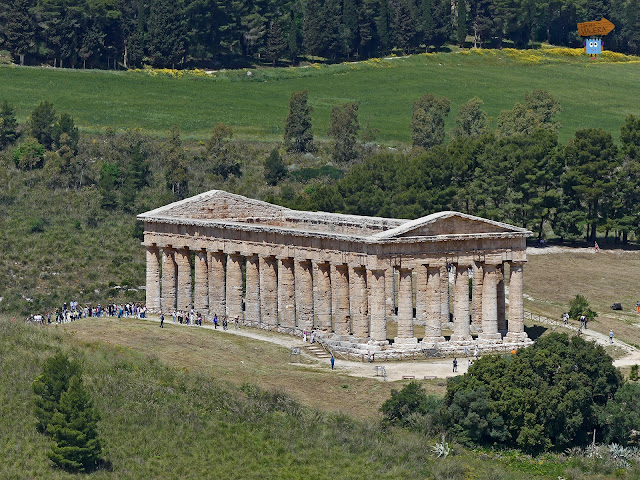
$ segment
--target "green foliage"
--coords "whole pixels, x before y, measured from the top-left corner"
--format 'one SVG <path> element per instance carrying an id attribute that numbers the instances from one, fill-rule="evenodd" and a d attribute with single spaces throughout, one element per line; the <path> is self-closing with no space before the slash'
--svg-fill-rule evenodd
<path id="1" fill-rule="evenodd" d="M 616 443 L 624 445 L 628 445 L 632 439 L 633 435 L 637 435 L 637 431 L 640 425 L 640 383 L 636 382 L 626 382 L 615 394 L 614 399 L 607 404 L 603 411 L 602 416 L 605 426 L 605 434 L 604 439 L 606 443 Z"/>
<path id="2" fill-rule="evenodd" d="M 331 113 L 331 123 L 329 129 L 328 134 L 333 140 L 333 149 L 332 156 L 333 160 L 340 163 L 344 163 L 352 161 L 356 159 L 358 155 L 357 135 L 360 128 L 357 115 L 358 107 L 357 102 L 353 102 L 333 107 Z"/>
<path id="3" fill-rule="evenodd" d="M 620 374 L 612 364 L 612 360 L 601 347 L 578 338 L 556 333 L 538 339 L 532 347 L 520 351 L 514 356 L 486 356 L 475 362 L 466 375 L 449 380 L 443 410 L 444 423 L 462 440 L 482 444 L 515 445 L 525 451 L 535 453 L 551 449 L 560 450 L 588 442 L 588 432 L 595 428 L 602 433 L 603 421 L 600 412 L 617 391 L 622 382 Z"/>
<path id="4" fill-rule="evenodd" d="M 37 141 L 37 139 L 28 136 L 24 141 L 17 146 L 13 151 L 13 158 L 16 166 L 22 170 L 31 170 L 42 167 L 44 158 L 45 147 Z"/>
<path id="5" fill-rule="evenodd" d="M 597 312 L 593 311 L 590 307 L 587 299 L 582 295 L 578 294 L 571 302 L 569 306 L 569 317 L 577 320 L 580 316 L 585 315 L 590 321 L 595 319 L 597 316 Z"/>
<path id="6" fill-rule="evenodd" d="M 312 107 L 308 105 L 308 92 L 306 91 L 297 91 L 292 93 L 289 102 L 289 114 L 285 123 L 284 142 L 288 151 L 300 153 L 313 152 L 315 148 L 313 142 L 313 136 L 311 128 L 311 117 Z"/>
<path id="7" fill-rule="evenodd" d="M 486 113 L 481 110 L 483 103 L 478 97 L 474 97 L 465 104 L 462 105 L 456 118 L 456 126 L 454 132 L 454 136 L 463 138 L 472 137 L 477 137 L 489 133 L 489 120 Z"/>
<path id="8" fill-rule="evenodd" d="M 59 116 L 53 128 L 52 135 L 53 145 L 58 149 L 62 146 L 63 142 L 61 142 L 62 135 L 67 135 L 67 141 L 63 143 L 70 147 L 74 154 L 76 154 L 78 149 L 79 133 L 78 129 L 75 125 L 73 118 L 68 113 L 64 113 Z"/>
<path id="9" fill-rule="evenodd" d="M 440 145 L 444 142 L 445 134 L 444 123 L 445 125 L 445 118 L 448 114 L 450 109 L 450 101 L 444 97 L 438 97 L 430 93 L 427 93 L 414 103 L 411 125 L 412 137 L 413 145 L 428 149 L 436 145 Z"/>
<path id="10" fill-rule="evenodd" d="M 52 103 L 48 101 L 43 101 L 34 109 L 29 118 L 30 133 L 37 141 L 47 149 L 51 149 L 54 141 L 54 135 L 56 120 L 55 110 Z"/>
<path id="11" fill-rule="evenodd" d="M 639 378 L 638 371 L 639 373 L 639 365 L 637 364 L 635 364 L 631 366 L 630 372 L 629 379 L 633 381 L 637 381 Z"/>
<path id="12" fill-rule="evenodd" d="M 264 173 L 265 181 L 270 185 L 275 185 L 285 178 L 287 174 L 286 166 L 279 153 L 277 148 L 274 148 L 264 162 Z"/>
<path id="13" fill-rule="evenodd" d="M 391 397 L 384 402 L 380 408 L 383 414 L 385 421 L 393 425 L 404 426 L 409 426 L 415 419 L 411 416 L 415 414 L 420 415 L 435 414 L 438 410 L 440 406 L 440 400 L 436 397 L 428 396 L 420 384 L 416 382 L 410 382 L 399 391 L 395 389 L 391 391 Z"/>
<path id="14" fill-rule="evenodd" d="M 53 417 L 56 411 L 59 407 L 62 394 L 68 390 L 71 378 L 80 374 L 81 368 L 79 362 L 69 360 L 68 356 L 61 352 L 59 352 L 45 360 L 41 374 L 37 376 L 33 382 L 33 390 L 36 395 L 35 400 L 35 415 L 37 419 L 37 427 L 39 431 L 51 434 L 49 426 L 52 422 Z"/>
<path id="15" fill-rule="evenodd" d="M 210 165 L 213 173 L 219 175 L 226 180 L 230 175 L 241 176 L 241 165 L 235 154 L 232 146 L 229 142 L 233 135 L 232 128 L 222 123 L 215 124 L 215 126 L 203 153 L 206 162 Z"/>
<path id="16" fill-rule="evenodd" d="M 70 472 L 86 472 L 95 469 L 98 463 L 101 451 L 101 447 L 97 431 L 98 414 L 94 407 L 89 394 L 85 391 L 80 375 L 74 375 L 69 380 L 69 385 L 66 391 L 62 392 L 59 404 L 47 428 L 55 443 L 48 457 L 59 467 Z"/>
<path id="17" fill-rule="evenodd" d="M 525 94 L 525 104 L 516 103 L 512 110 L 505 110 L 501 112 L 498 118 L 498 130 L 501 135 L 506 136 L 525 134 L 529 135 L 537 130 L 542 129 L 550 130 L 556 133 L 561 125 L 553 119 L 561 110 L 560 103 L 545 90 L 533 90 L 532 92 Z"/>
<path id="18" fill-rule="evenodd" d="M 18 129 L 18 124 L 15 115 L 14 108 L 5 99 L 0 106 L 0 150 L 4 149 L 15 142 L 19 136 Z"/>
<path id="19" fill-rule="evenodd" d="M 167 185 L 171 191 L 174 199 L 179 200 L 188 197 L 188 182 L 189 174 L 187 155 L 182 145 L 182 141 L 180 137 L 180 130 L 177 124 L 174 124 L 168 132 L 168 138 L 164 147 L 167 153 L 167 169 L 165 174 Z"/>

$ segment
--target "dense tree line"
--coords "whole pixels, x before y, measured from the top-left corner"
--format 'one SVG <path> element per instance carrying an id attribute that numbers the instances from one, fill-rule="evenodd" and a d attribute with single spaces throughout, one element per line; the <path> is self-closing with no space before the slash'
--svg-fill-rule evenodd
<path id="1" fill-rule="evenodd" d="M 583 0 L 513 0 L 269 0 L 261 2 L 209 0 L 8 0 L 0 5 L 0 47 L 9 51 L 17 62 L 35 64 L 41 62 L 54 66 L 99 68 L 138 67 L 146 63 L 156 67 L 213 66 L 229 66 L 261 62 L 274 64 L 282 59 L 295 63 L 301 56 L 320 56 L 332 61 L 383 55 L 393 52 L 412 53 L 439 48 L 449 43 L 501 47 L 506 44 L 524 48 L 539 40 L 572 47 L 581 46 L 575 23 L 606 17 L 616 23 L 616 30 L 606 38 L 607 48 L 630 53 L 640 53 L 640 0 L 587 1 Z"/>
<path id="2" fill-rule="evenodd" d="M 380 151 L 355 164 L 344 178 L 332 183 L 314 183 L 294 197 L 286 192 L 272 200 L 295 208 L 387 217 L 416 218 L 439 210 L 455 210 L 507 222 L 531 229 L 541 238 L 552 232 L 561 239 L 578 239 L 595 240 L 597 232 L 626 243 L 630 232 L 640 236 L 640 119 L 632 115 L 628 116 L 621 128 L 621 145 L 616 145 L 611 134 L 600 129 L 580 129 L 566 145 L 559 145 L 557 134 L 559 124 L 553 119 L 561 109 L 556 100 L 542 89 L 525 94 L 525 101 L 499 114 L 497 130 L 491 130 L 480 99 L 474 98 L 460 108 L 452 138 L 445 144 L 444 118 L 449 112 L 449 100 L 429 94 L 416 101 L 411 125 L 414 148 L 409 152 Z"/>

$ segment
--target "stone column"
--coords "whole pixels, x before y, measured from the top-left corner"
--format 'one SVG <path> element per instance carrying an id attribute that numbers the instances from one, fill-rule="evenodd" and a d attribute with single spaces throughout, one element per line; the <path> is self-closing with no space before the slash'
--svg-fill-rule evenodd
<path id="1" fill-rule="evenodd" d="M 440 290 L 442 284 L 441 279 L 441 267 L 434 265 L 427 266 L 426 303 L 426 312 L 425 335 L 422 342 L 425 346 L 433 346 L 434 343 L 444 342 L 446 340 L 442 335 L 441 295 Z"/>
<path id="2" fill-rule="evenodd" d="M 385 292 L 386 296 L 385 300 L 386 308 L 386 313 L 387 317 L 391 317 L 395 316 L 395 284 L 394 269 L 392 268 L 387 271 L 385 278 Z"/>
<path id="3" fill-rule="evenodd" d="M 260 293 L 259 291 L 260 303 L 261 322 L 267 329 L 275 328 L 278 322 L 277 313 L 277 261 L 274 256 L 263 256 L 261 255 L 259 259 L 259 273 L 260 277 L 259 281 Z"/>
<path id="4" fill-rule="evenodd" d="M 427 310 L 427 289 L 428 269 L 427 265 L 416 265 L 416 322 L 426 322 Z"/>
<path id="5" fill-rule="evenodd" d="M 242 269 L 244 257 L 237 253 L 231 253 L 227 255 L 226 275 L 226 313 L 229 322 L 233 322 L 237 316 L 241 321 L 243 320 L 242 299 L 243 284 Z"/>
<path id="6" fill-rule="evenodd" d="M 508 326 L 509 330 L 505 340 L 511 342 L 521 342 L 525 341 L 529 338 L 524 330 L 523 284 L 523 262 L 511 262 L 510 267 L 509 298 L 509 321 Z"/>
<path id="7" fill-rule="evenodd" d="M 368 300 L 366 280 L 367 271 L 364 267 L 358 266 L 349 268 L 349 276 L 351 288 L 350 306 L 352 325 L 352 332 L 355 337 L 363 339 L 369 337 L 369 331 L 367 319 Z"/>
<path id="8" fill-rule="evenodd" d="M 146 306 L 149 312 L 153 313 L 157 313 L 161 311 L 160 282 L 160 252 L 158 246 L 146 246 Z"/>
<path id="9" fill-rule="evenodd" d="M 279 326 L 286 328 L 291 328 L 295 327 L 295 293 L 294 268 L 293 259 L 289 257 L 278 257 L 279 261 L 278 266 L 278 308 Z"/>
<path id="10" fill-rule="evenodd" d="M 175 256 L 177 267 L 177 282 L 178 286 L 177 295 L 177 308 L 179 311 L 188 312 L 192 306 L 192 287 L 191 276 L 190 253 L 189 249 L 185 248 L 175 250 Z"/>
<path id="11" fill-rule="evenodd" d="M 295 261 L 295 287 L 296 298 L 295 303 L 297 314 L 297 325 L 300 330 L 306 330 L 309 334 L 313 326 L 313 267 L 309 260 L 304 259 Z"/>
<path id="12" fill-rule="evenodd" d="M 480 333 L 478 339 L 486 342 L 496 343 L 501 340 L 501 335 L 498 331 L 497 293 L 497 265 L 484 264 L 484 273 L 482 299 L 482 333 Z"/>
<path id="13" fill-rule="evenodd" d="M 332 307 L 334 332 L 339 335 L 349 335 L 350 331 L 349 300 L 349 289 L 348 266 L 343 264 L 331 264 Z"/>
<path id="14" fill-rule="evenodd" d="M 260 287 L 259 260 L 257 255 L 251 255 L 246 257 L 246 278 L 245 301 L 245 316 L 244 320 L 246 325 L 257 326 L 260 322 Z"/>
<path id="15" fill-rule="evenodd" d="M 371 322 L 370 333 L 371 341 L 376 342 L 387 342 L 386 313 L 387 306 L 385 290 L 386 284 L 386 277 L 385 279 L 386 270 L 382 269 L 377 270 L 371 270 L 370 281 L 371 292 L 370 299 L 371 301 L 369 306 L 370 310 L 370 324 Z"/>
<path id="16" fill-rule="evenodd" d="M 473 267 L 473 279 L 472 302 L 472 320 L 471 331 L 477 333 L 482 332 L 482 305 L 483 273 L 483 265 L 478 262 L 474 262 Z"/>
<path id="17" fill-rule="evenodd" d="M 455 266 L 456 271 L 455 282 L 454 324 L 454 332 L 451 337 L 451 341 L 456 342 L 461 342 L 465 343 L 472 340 L 470 333 L 469 308 L 469 271 L 467 263 L 460 263 Z"/>
<path id="18" fill-rule="evenodd" d="M 440 275 L 441 287 L 440 285 L 441 303 L 441 309 L 442 323 L 447 325 L 450 321 L 450 289 L 449 274 L 448 265 L 445 264 L 441 269 Z"/>
<path id="19" fill-rule="evenodd" d="M 225 254 L 220 251 L 208 251 L 209 286 L 209 314 L 212 319 L 215 314 L 220 320 L 226 313 L 226 288 L 225 265 Z"/>
<path id="20" fill-rule="evenodd" d="M 412 278 L 412 269 L 406 268 L 399 268 L 399 285 L 398 306 L 397 327 L 398 331 L 397 336 L 394 340 L 394 344 L 400 346 L 417 346 L 417 340 L 414 336 L 413 319 L 413 301 Z"/>
<path id="21" fill-rule="evenodd" d="M 507 332 L 506 305 L 505 292 L 505 267 L 503 263 L 497 267 L 497 308 L 498 330 L 504 336 Z"/>
<path id="22" fill-rule="evenodd" d="M 162 311 L 167 314 L 171 314 L 176 308 L 176 267 L 174 255 L 174 250 L 170 247 L 164 247 L 162 250 L 162 290 L 161 297 Z"/>
<path id="23" fill-rule="evenodd" d="M 314 310 L 316 318 L 316 328 L 326 332 L 332 332 L 332 313 L 331 315 L 332 301 L 331 272 L 330 264 L 326 262 L 314 262 Z"/>
<path id="24" fill-rule="evenodd" d="M 208 279 L 207 256 L 207 252 L 204 250 L 200 250 L 195 253 L 194 278 L 194 309 L 198 312 L 205 314 L 208 310 L 209 301 L 208 300 L 209 294 Z"/>

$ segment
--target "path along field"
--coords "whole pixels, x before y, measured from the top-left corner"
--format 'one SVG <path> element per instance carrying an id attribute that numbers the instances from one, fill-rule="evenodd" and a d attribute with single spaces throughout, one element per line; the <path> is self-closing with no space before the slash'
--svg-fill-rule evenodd
<path id="1" fill-rule="evenodd" d="M 18 118 L 22 123 L 41 100 L 52 101 L 57 111 L 70 113 L 84 132 L 97 132 L 108 126 L 117 129 L 138 128 L 155 135 L 164 135 L 171 125 L 177 124 L 189 139 L 203 140 L 209 137 L 212 128 L 218 121 L 231 125 L 237 138 L 255 141 L 280 141 L 288 109 L 288 100 L 292 91 L 307 89 L 313 110 L 312 116 L 314 133 L 321 138 L 326 136 L 332 106 L 346 102 L 358 101 L 360 125 L 379 130 L 375 141 L 390 145 L 410 143 L 409 127 L 413 102 L 427 91 L 451 99 L 451 112 L 447 121 L 447 130 L 453 129 L 459 106 L 476 95 L 484 101 L 486 111 L 495 121 L 500 111 L 512 108 L 515 102 L 522 102 L 524 94 L 534 89 L 545 89 L 558 99 L 564 111 L 557 118 L 561 122 L 560 141 L 565 143 L 579 128 L 602 127 L 618 137 L 620 126 L 628 114 L 640 115 L 640 96 L 634 94 L 640 74 L 640 59 L 610 53 L 591 61 L 581 50 L 543 48 L 529 51 L 500 50 L 483 50 L 410 56 L 327 66 L 321 65 L 293 68 L 275 68 L 207 73 L 201 72 L 176 78 L 163 73 L 121 72 L 20 67 L 0 67 L 0 100 L 6 99 L 16 106 Z"/>

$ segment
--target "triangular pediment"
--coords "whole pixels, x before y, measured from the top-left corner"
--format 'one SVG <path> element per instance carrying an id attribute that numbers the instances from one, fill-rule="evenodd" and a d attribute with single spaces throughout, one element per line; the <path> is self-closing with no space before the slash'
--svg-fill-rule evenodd
<path id="1" fill-rule="evenodd" d="M 203 220 L 246 221 L 252 218 L 274 219 L 279 218 L 290 209 L 238 195 L 218 190 L 213 190 L 165 206 L 142 214 L 138 217 L 141 219 L 159 217 L 167 217 L 186 218 Z"/>
<path id="2" fill-rule="evenodd" d="M 507 224 L 465 214 L 459 212 L 445 211 L 422 217 L 418 219 L 407 222 L 400 226 L 375 235 L 374 237 L 379 239 L 390 238 L 447 236 L 454 235 L 507 234 L 520 233 L 525 234 L 530 233 L 525 229 Z"/>

